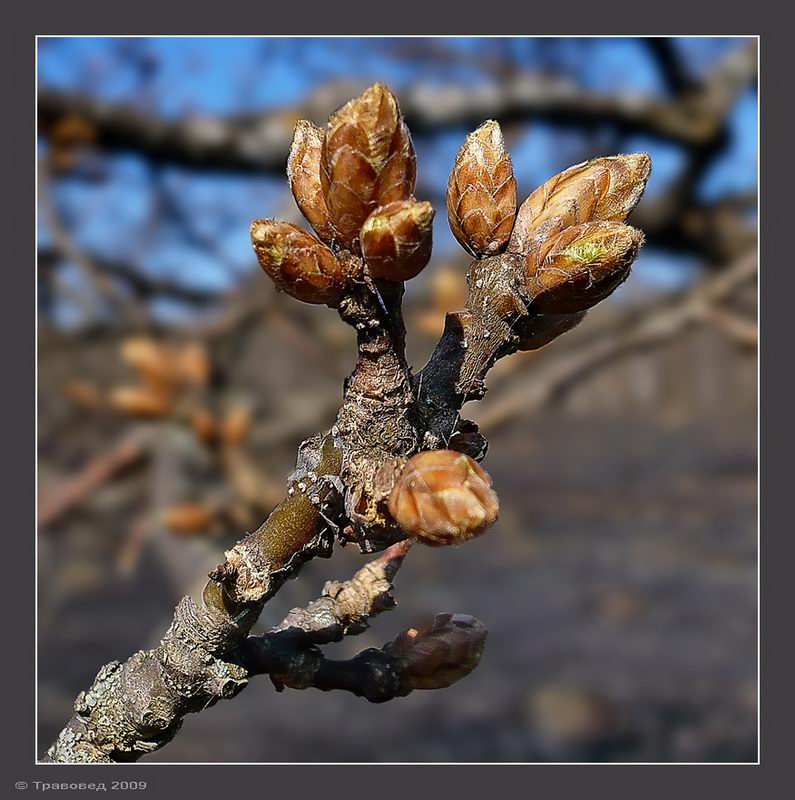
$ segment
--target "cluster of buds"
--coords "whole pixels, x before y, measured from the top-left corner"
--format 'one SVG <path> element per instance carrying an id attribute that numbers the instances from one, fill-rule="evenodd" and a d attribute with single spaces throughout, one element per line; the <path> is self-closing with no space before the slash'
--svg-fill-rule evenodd
<path id="1" fill-rule="evenodd" d="M 408 461 L 396 482 L 389 499 L 389 511 L 406 534 L 426 544 L 434 546 L 458 544 L 481 535 L 496 521 L 499 510 L 499 502 L 488 474 L 469 456 L 452 450 L 421 451 Z"/>
<path id="2" fill-rule="evenodd" d="M 170 413 L 185 392 L 205 387 L 211 378 L 211 365 L 205 348 L 197 343 L 188 343 L 183 346 L 171 346 L 159 343 L 147 337 L 133 337 L 124 341 L 121 348 L 121 358 L 137 375 L 139 382 L 135 385 L 118 387 L 111 392 L 109 400 L 111 406 L 117 410 L 133 416 L 152 417 L 161 417 Z"/>
<path id="3" fill-rule="evenodd" d="M 427 264 L 431 253 L 433 207 L 412 197 L 416 181 L 416 160 L 411 138 L 394 95 L 384 84 L 376 83 L 331 115 L 324 129 L 304 119 L 297 124 L 288 161 L 288 180 L 297 205 L 318 236 L 309 233 L 294 225 L 269 219 L 255 220 L 251 229 L 253 245 L 260 264 L 279 289 L 305 302 L 337 306 L 346 290 L 366 273 L 376 279 L 398 283 L 415 277 Z"/>
<path id="4" fill-rule="evenodd" d="M 650 158 L 642 153 L 600 158 L 566 169 L 535 190 L 517 210 L 516 182 L 498 123 L 489 120 L 468 136 L 460 149 L 448 184 L 447 205 L 451 229 L 464 248 L 479 259 L 506 253 L 514 255 L 521 267 L 519 276 L 533 315 L 544 315 L 544 320 L 534 321 L 526 332 L 519 330 L 519 349 L 536 349 L 580 321 L 582 313 L 606 297 L 626 279 L 644 238 L 641 232 L 623 223 L 641 197 L 650 173 Z"/>

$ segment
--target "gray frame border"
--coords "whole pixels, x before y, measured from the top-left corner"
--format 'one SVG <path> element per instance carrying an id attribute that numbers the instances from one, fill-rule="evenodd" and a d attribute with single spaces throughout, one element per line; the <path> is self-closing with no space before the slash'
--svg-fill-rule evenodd
<path id="1" fill-rule="evenodd" d="M 175 791 L 214 795 L 220 790 L 249 789 L 252 793 L 325 792 L 337 787 L 340 795 L 377 792 L 387 798 L 422 789 L 422 794 L 455 791 L 468 795 L 530 793 L 547 797 L 580 796 L 598 789 L 620 796 L 669 797 L 674 792 L 744 797 L 778 796 L 777 778 L 783 791 L 788 722 L 785 709 L 793 663 L 786 591 L 794 539 L 784 496 L 791 432 L 784 417 L 788 370 L 768 368 L 793 362 L 782 351 L 786 343 L 786 309 L 775 309 L 795 294 L 794 269 L 785 264 L 765 270 L 759 288 L 762 303 L 760 369 L 775 386 L 760 397 L 761 475 L 761 522 L 768 522 L 761 565 L 761 602 L 767 618 L 762 626 L 761 765 L 557 766 L 462 765 L 455 766 L 333 766 L 137 765 L 102 768 L 33 765 L 35 620 L 31 597 L 35 571 L 32 533 L 35 527 L 35 328 L 35 273 L 14 266 L 33 263 L 35 248 L 34 162 L 35 97 L 34 88 L 35 34 L 220 34 L 275 35 L 377 34 L 536 35 L 760 34 L 762 148 L 760 178 L 762 218 L 761 256 L 783 252 L 787 199 L 784 194 L 784 135 L 791 132 L 792 102 L 784 96 L 792 67 L 784 19 L 762 14 L 764 3 L 733 9 L 724 4 L 717 19 L 710 6 L 671 0 L 652 8 L 634 3 L 616 3 L 609 14 L 603 3 L 588 8 L 525 6 L 489 0 L 488 5 L 459 1 L 454 9 L 415 3 L 415 15 L 404 0 L 392 10 L 361 3 L 348 4 L 344 13 L 332 3 L 295 14 L 291 7 L 227 0 L 221 10 L 161 4 L 155 7 L 88 2 L 57 3 L 38 1 L 5 13 L 3 58 L 6 80 L 6 171 L 11 184 L 2 195 L 6 235 L 13 249 L 6 257 L 2 347 L 6 373 L 6 444 L 8 521 L 4 545 L 11 548 L 2 582 L 5 597 L 7 656 L 3 661 L 6 740 L 3 746 L 3 791 L 19 780 L 33 784 L 146 780 L 150 797 L 172 796 Z"/>

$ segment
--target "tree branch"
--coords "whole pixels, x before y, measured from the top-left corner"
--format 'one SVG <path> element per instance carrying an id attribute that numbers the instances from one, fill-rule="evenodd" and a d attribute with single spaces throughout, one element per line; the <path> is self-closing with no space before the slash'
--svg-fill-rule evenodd
<path id="1" fill-rule="evenodd" d="M 726 113 L 738 91 L 755 80 L 757 63 L 755 41 L 733 51 L 704 83 L 702 89 L 684 100 L 666 101 L 632 95 L 600 95 L 584 90 L 567 80 L 549 76 L 519 73 L 482 87 L 444 86 L 411 86 L 400 95 L 401 107 L 408 125 L 416 132 L 477 124 L 485 118 L 498 118 L 504 122 L 532 118 L 575 124 L 587 127 L 608 123 L 625 132 L 646 133 L 690 147 L 701 147 L 714 139 L 724 122 Z M 264 114 L 252 114 L 223 119 L 196 116 L 172 122 L 156 119 L 131 107 L 48 88 L 39 90 L 38 111 L 40 129 L 45 135 L 53 123 L 66 115 L 76 115 L 90 124 L 97 146 L 110 150 L 135 150 L 155 162 L 167 162 L 202 168 L 283 174 L 295 119 L 321 120 L 362 88 L 358 84 L 340 83 L 321 88 L 297 107 Z"/>

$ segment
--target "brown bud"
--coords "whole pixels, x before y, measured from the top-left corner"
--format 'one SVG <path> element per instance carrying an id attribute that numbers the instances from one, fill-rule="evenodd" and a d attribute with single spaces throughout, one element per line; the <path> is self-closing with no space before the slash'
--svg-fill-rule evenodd
<path id="1" fill-rule="evenodd" d="M 344 264 L 336 258 L 330 249 L 317 238 L 295 225 L 262 218 L 251 225 L 252 242 L 260 264 L 279 289 L 304 302 L 318 304 L 336 305 L 341 296 L 349 277 Z"/>
<path id="2" fill-rule="evenodd" d="M 407 534 L 433 546 L 457 544 L 482 534 L 498 517 L 499 503 L 489 475 L 469 456 L 450 450 L 420 452 L 409 460 L 390 494 L 389 503 L 390 513 Z"/>
<path id="3" fill-rule="evenodd" d="M 598 158 L 569 168 L 550 179 L 532 193 L 520 207 L 508 248 L 510 252 L 527 253 L 535 239 L 557 235 L 567 227 L 593 221 L 623 222 L 638 202 L 643 192 L 651 171 L 651 160 L 645 152 L 626 155 Z"/>
<path id="4" fill-rule="evenodd" d="M 82 409 L 92 411 L 101 407 L 103 400 L 99 390 L 96 385 L 88 381 L 80 379 L 72 379 L 64 387 L 64 393 L 69 400 L 76 406 Z"/>
<path id="5" fill-rule="evenodd" d="M 538 350 L 577 325 L 583 320 L 587 312 L 581 311 L 576 313 L 566 314 L 533 314 L 521 318 L 513 329 L 513 333 L 517 335 L 519 340 L 518 349 L 522 351 L 529 351 Z"/>
<path id="6" fill-rule="evenodd" d="M 461 245 L 475 256 L 493 255 L 503 251 L 507 245 L 514 223 L 517 205 L 517 188 L 510 157 L 505 149 L 502 133 L 498 123 L 490 120 L 468 135 L 458 154 L 448 182 L 447 197 L 448 216 L 452 232 Z"/>
<path id="7" fill-rule="evenodd" d="M 216 514 L 215 509 L 208 505 L 197 503 L 184 503 L 172 506 L 164 511 L 164 523 L 168 529 L 175 533 L 186 534 L 192 534 L 206 531 L 214 521 Z"/>
<path id="8" fill-rule="evenodd" d="M 212 368 L 207 350 L 200 342 L 193 342 L 184 346 L 175 354 L 174 367 L 176 372 L 184 383 L 197 388 L 205 387 L 210 379 Z"/>
<path id="9" fill-rule="evenodd" d="M 416 159 L 409 132 L 402 119 L 396 98 L 385 84 L 376 83 L 330 116 L 322 149 L 320 178 L 331 223 L 338 243 L 358 253 L 360 228 L 375 207 L 411 197 L 416 181 Z"/>
<path id="10" fill-rule="evenodd" d="M 207 444 L 211 444 L 215 442 L 218 436 L 218 424 L 212 413 L 206 407 L 197 407 L 190 415 L 190 425 L 196 437 L 201 441 Z"/>
<path id="11" fill-rule="evenodd" d="M 324 242 L 330 243 L 335 235 L 329 219 L 329 215 L 320 181 L 321 157 L 324 134 L 323 130 L 307 120 L 299 120 L 295 129 L 287 165 L 288 180 L 294 197 L 301 212 Z"/>
<path id="12" fill-rule="evenodd" d="M 148 337 L 130 337 L 123 341 L 121 347 L 121 357 L 124 362 L 135 370 L 142 381 L 151 386 L 162 389 L 172 387 L 176 381 L 173 361 L 171 355 L 166 348 Z"/>
<path id="13" fill-rule="evenodd" d="M 120 411 L 134 416 L 149 417 L 162 417 L 170 411 L 170 399 L 168 394 L 148 386 L 131 386 L 129 387 L 120 387 L 113 390 L 109 398 L 111 406 Z"/>
<path id="14" fill-rule="evenodd" d="M 644 239 L 642 232 L 624 224 L 612 222 L 593 222 L 568 228 L 541 246 L 535 253 L 528 256 L 528 275 L 527 288 L 532 297 L 532 307 L 542 314 L 571 314 L 590 308 L 613 292 L 627 277 Z"/>
<path id="15" fill-rule="evenodd" d="M 434 210 L 430 203 L 412 200 L 400 200 L 377 208 L 367 219 L 361 229 L 361 245 L 363 256 L 373 277 L 394 282 L 406 281 L 416 276 L 428 263 L 431 253 Z"/>
<path id="16" fill-rule="evenodd" d="M 396 662 L 402 679 L 408 689 L 435 689 L 448 687 L 470 673 L 478 666 L 484 650 L 487 633 L 485 626 L 477 619 L 468 615 L 444 613 L 437 615 L 430 625 L 421 629 L 411 628 L 401 634 L 385 646 L 384 650 L 388 656 Z"/>
<path id="17" fill-rule="evenodd" d="M 232 446 L 239 446 L 247 440 L 250 434 L 252 421 L 250 410 L 246 407 L 242 405 L 236 405 L 230 409 L 223 421 L 221 429 L 221 438 L 225 445 Z"/>

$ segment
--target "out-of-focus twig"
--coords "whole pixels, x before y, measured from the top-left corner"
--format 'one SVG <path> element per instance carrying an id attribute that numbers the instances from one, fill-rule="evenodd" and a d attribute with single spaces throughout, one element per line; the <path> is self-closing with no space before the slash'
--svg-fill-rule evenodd
<path id="1" fill-rule="evenodd" d="M 492 432 L 519 413 L 531 412 L 556 399 L 603 366 L 629 354 L 662 344 L 680 335 L 703 319 L 718 304 L 740 286 L 753 278 L 757 272 L 757 259 L 755 251 L 746 255 L 724 272 L 703 280 L 672 302 L 668 301 L 642 314 L 633 313 L 629 321 L 625 319 L 612 330 L 604 332 L 592 341 L 583 345 L 573 352 L 552 360 L 546 365 L 540 365 L 527 377 L 516 383 L 510 391 L 506 390 L 500 399 L 477 415 L 477 421 L 481 429 Z"/>
<path id="2" fill-rule="evenodd" d="M 737 92 L 755 79 L 757 63 L 755 42 L 750 42 L 734 50 L 687 100 L 663 101 L 653 97 L 624 94 L 602 95 L 583 89 L 563 78 L 521 72 L 482 86 L 437 85 L 408 87 L 399 97 L 408 126 L 417 131 L 469 125 L 490 117 L 506 122 L 516 119 L 537 118 L 574 123 L 585 126 L 609 123 L 624 131 L 648 133 L 689 146 L 702 146 L 716 135 Z M 205 168 L 277 173 L 283 170 L 295 121 L 301 117 L 320 121 L 362 87 L 341 81 L 318 90 L 300 105 L 264 114 L 252 114 L 224 119 L 195 116 L 176 121 L 160 120 L 131 107 L 52 89 L 40 89 L 38 100 L 39 123 L 44 133 L 54 121 L 68 114 L 87 120 L 95 131 L 97 146 L 107 149 L 133 149 L 156 161 L 163 161 Z"/>
<path id="3" fill-rule="evenodd" d="M 137 428 L 123 437 L 108 450 L 92 458 L 82 470 L 52 489 L 43 491 L 38 500 L 38 526 L 45 527 L 52 524 L 86 500 L 100 486 L 126 469 L 142 461 L 146 454 L 148 442 L 148 432 L 141 428 Z"/>
<path id="4" fill-rule="evenodd" d="M 117 295 L 110 277 L 96 266 L 83 250 L 77 246 L 60 217 L 52 192 L 50 165 L 47 158 L 39 160 L 38 171 L 38 197 L 48 228 L 56 247 L 66 259 L 75 264 L 82 272 L 87 282 L 94 290 L 98 296 L 108 302 L 124 318 L 134 323 L 146 322 L 145 312 L 135 301 L 127 300 L 122 301 Z M 87 319 L 92 318 L 90 305 L 87 300 L 82 303 L 82 310 Z"/>

